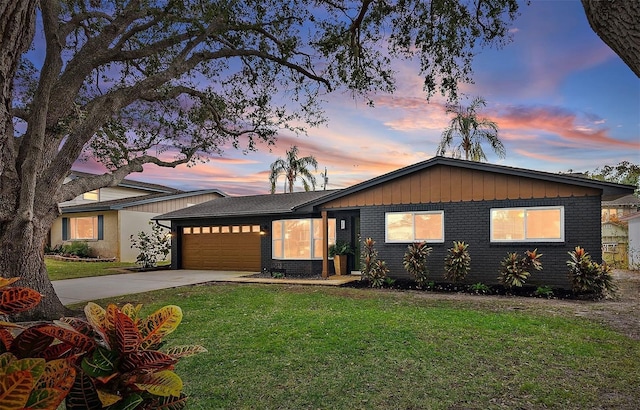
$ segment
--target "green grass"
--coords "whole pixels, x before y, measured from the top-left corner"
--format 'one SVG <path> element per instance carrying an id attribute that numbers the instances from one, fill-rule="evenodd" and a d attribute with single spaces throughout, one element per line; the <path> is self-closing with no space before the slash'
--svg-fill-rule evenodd
<path id="1" fill-rule="evenodd" d="M 180 305 L 185 313 L 179 329 L 167 338 L 170 345 L 201 344 L 210 352 L 181 360 L 176 369 L 184 381 L 190 409 L 308 409 L 501 409 L 505 408 L 546 409 L 640 408 L 640 343 L 586 319 L 547 313 L 544 307 L 520 310 L 508 309 L 519 302 L 488 297 L 487 301 L 446 301 L 421 298 L 418 293 L 305 287 L 220 284 L 160 291 L 113 299 L 117 303 L 143 303 L 146 314 L 166 304 Z"/>
<path id="2" fill-rule="evenodd" d="M 123 270 L 117 268 L 137 266 L 133 263 L 107 262 L 82 262 L 62 261 L 53 259 L 45 258 L 45 262 L 50 280 L 60 280 L 84 277 L 109 275 L 123 273 Z"/>
<path id="3" fill-rule="evenodd" d="M 84 262 L 64 261 L 47 258 L 45 258 L 45 264 L 47 268 L 50 280 L 59 280 L 86 277 L 111 275 L 125 273 L 129 273 L 124 268 L 137 267 L 136 263 L 118 262 Z M 159 266 L 165 266 L 171 263 L 168 261 L 162 261 L 157 264 Z"/>

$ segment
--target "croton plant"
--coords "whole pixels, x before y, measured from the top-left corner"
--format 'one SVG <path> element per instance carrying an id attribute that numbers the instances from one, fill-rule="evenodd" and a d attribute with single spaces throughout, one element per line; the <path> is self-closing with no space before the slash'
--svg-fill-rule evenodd
<path id="1" fill-rule="evenodd" d="M 179 306 L 168 305 L 145 317 L 139 317 L 141 307 L 128 304 L 121 307 L 111 304 L 105 309 L 94 303 L 89 303 L 85 308 L 86 319 L 66 317 L 52 323 L 42 323 L 26 326 L 0 321 L 0 401 L 3 409 L 56 409 L 64 402 L 66 410 L 83 409 L 182 409 L 186 403 L 182 381 L 172 370 L 180 358 L 206 351 L 203 346 L 180 346 L 160 350 L 163 339 L 177 328 L 183 316 Z M 30 309 L 39 303 L 41 295 L 30 288 L 9 286 L 19 278 L 0 278 L 0 314 L 9 315 Z"/>

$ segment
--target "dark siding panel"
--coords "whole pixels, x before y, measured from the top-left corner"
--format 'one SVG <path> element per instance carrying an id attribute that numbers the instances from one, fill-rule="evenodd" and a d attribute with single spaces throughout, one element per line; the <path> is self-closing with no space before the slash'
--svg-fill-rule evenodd
<path id="1" fill-rule="evenodd" d="M 104 216 L 102 215 L 98 215 L 98 240 L 103 240 L 104 238 Z"/>
<path id="2" fill-rule="evenodd" d="M 63 217 L 62 220 L 62 240 L 68 240 L 69 238 L 69 218 L 65 217 Z"/>

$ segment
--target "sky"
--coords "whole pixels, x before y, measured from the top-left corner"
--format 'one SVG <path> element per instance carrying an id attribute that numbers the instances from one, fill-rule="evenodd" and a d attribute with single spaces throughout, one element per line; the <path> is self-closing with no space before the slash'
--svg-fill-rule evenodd
<path id="1" fill-rule="evenodd" d="M 589 171 L 605 165 L 613 165 L 625 160 L 640 164 L 640 80 L 591 29 L 579 0 L 533 0 L 529 6 L 521 5 L 521 15 L 512 26 L 513 42 L 501 49 L 482 49 L 474 61 L 474 84 L 462 86 L 462 92 L 471 97 L 481 96 L 488 102 L 481 115 L 496 122 L 507 153 L 505 160 L 498 158 L 487 145 L 484 149 L 490 163 L 550 172 Z M 328 122 L 299 136 L 284 132 L 279 135 L 275 147 L 258 143 L 258 151 L 246 153 L 228 147 L 221 156 L 213 156 L 209 162 L 192 167 L 180 166 L 172 170 L 147 164 L 143 173 L 130 174 L 130 179 L 161 184 L 185 190 L 218 189 L 231 196 L 269 193 L 269 166 L 292 146 L 297 144 L 301 156 L 313 155 L 318 161 L 318 185 L 322 182 L 319 173 L 327 169 L 329 179 L 327 189 L 344 188 L 405 166 L 429 159 L 434 156 L 443 131 L 452 117 L 446 114 L 444 100 L 436 97 L 427 102 L 422 90 L 422 81 L 416 68 L 404 61 L 392 67 L 398 72 L 396 93 L 374 96 L 375 109 L 344 94 L 331 94 L 325 107 Z M 73 168 L 92 172 L 90 163 L 79 163 Z M 283 191 L 284 179 L 278 179 L 278 193 Z M 302 184 L 298 182 L 295 190 L 302 190 Z"/>

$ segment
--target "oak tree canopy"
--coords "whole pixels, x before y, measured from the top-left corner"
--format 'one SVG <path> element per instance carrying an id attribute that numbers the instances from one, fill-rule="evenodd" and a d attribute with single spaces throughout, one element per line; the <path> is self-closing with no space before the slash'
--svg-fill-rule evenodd
<path id="1" fill-rule="evenodd" d="M 59 318 L 64 310 L 53 290 L 43 262 L 43 245 L 53 221 L 60 215 L 59 203 L 91 190 L 118 184 L 128 173 L 141 171 L 144 163 L 170 167 L 202 160 L 226 146 L 254 150 L 259 142 L 272 143 L 281 129 L 299 130 L 323 122 L 322 98 L 331 91 L 347 92 L 364 100 L 378 92 L 394 92 L 394 62 L 400 59 L 416 60 L 427 97 L 440 93 L 455 101 L 460 83 L 472 80 L 471 61 L 480 46 L 499 46 L 509 40 L 508 30 L 518 11 L 517 0 L 359 0 L 240 0 L 14 0 L 0 2 L 0 88 L 1 92 L 0 117 L 0 275 L 7 277 L 21 276 L 23 285 L 31 286 L 46 296 L 32 317 Z M 106 166 L 107 173 L 62 184 L 74 163 L 85 154 Z"/>

